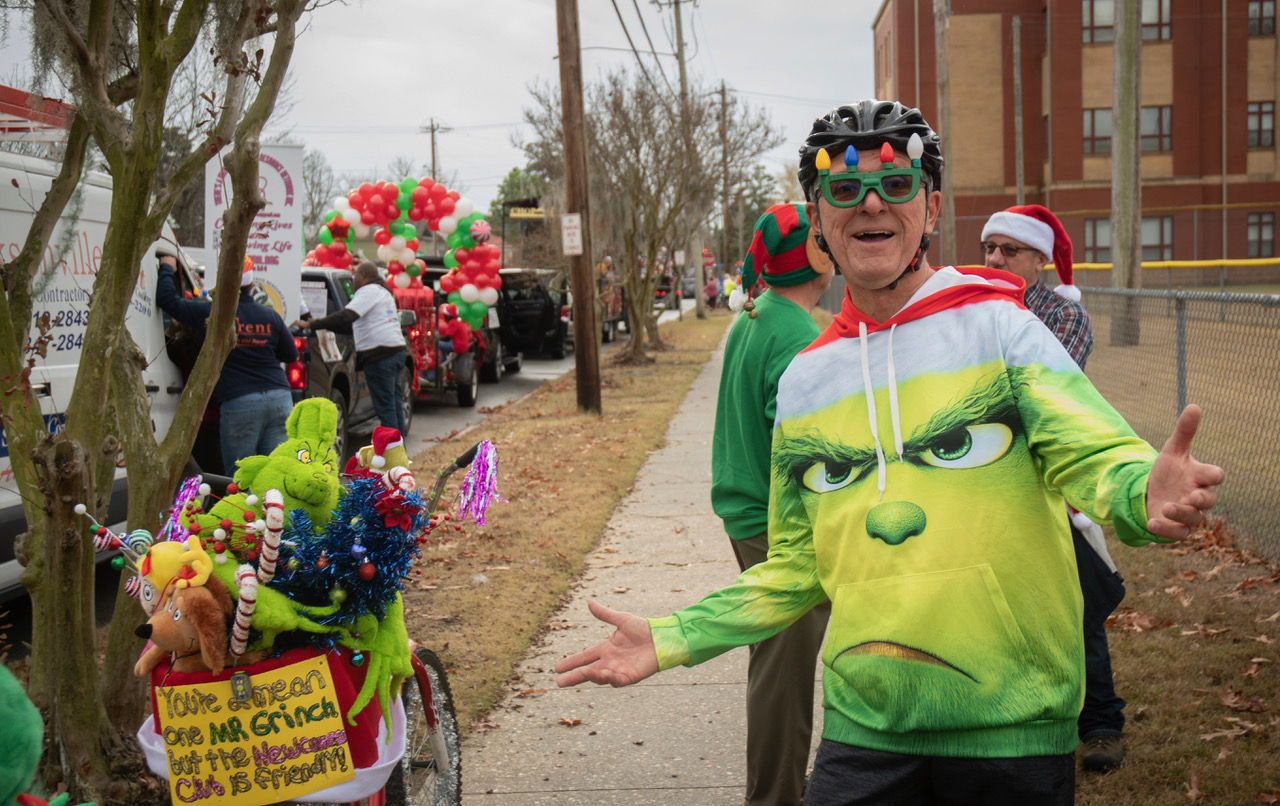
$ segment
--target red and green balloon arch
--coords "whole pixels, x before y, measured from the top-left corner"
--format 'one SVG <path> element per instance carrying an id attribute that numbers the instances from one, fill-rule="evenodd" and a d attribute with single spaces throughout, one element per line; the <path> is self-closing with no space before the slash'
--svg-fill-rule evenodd
<path id="1" fill-rule="evenodd" d="M 348 268 L 354 260 L 349 244 L 353 231 L 372 227 L 378 258 L 386 263 L 389 279 L 395 288 L 422 287 L 421 275 L 426 263 L 416 256 L 419 242 L 417 222 L 424 222 L 429 230 L 445 236 L 448 248 L 443 261 L 450 270 L 440 281 L 440 288 L 457 308 L 458 318 L 479 329 L 490 305 L 496 304 L 500 282 L 500 248 L 490 242 L 491 226 L 482 214 L 474 211 L 471 202 L 430 178 L 405 178 L 398 183 L 389 181 L 365 182 L 345 196 L 334 198 L 334 208 L 326 212 L 318 233 L 319 245 L 306 255 L 305 265 Z"/>

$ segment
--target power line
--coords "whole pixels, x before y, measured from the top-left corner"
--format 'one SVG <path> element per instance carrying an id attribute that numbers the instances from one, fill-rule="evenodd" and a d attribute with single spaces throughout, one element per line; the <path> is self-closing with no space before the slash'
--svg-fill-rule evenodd
<path id="1" fill-rule="evenodd" d="M 650 52 L 656 53 L 656 48 L 647 30 L 647 26 L 638 4 L 638 0 L 632 0 L 636 12 L 641 24 L 644 35 L 649 44 Z M 668 89 L 674 94 L 674 91 L 662 65 L 660 60 L 655 57 L 655 63 L 659 70 Z"/>
<path id="2" fill-rule="evenodd" d="M 665 98 L 651 78 L 642 61 L 619 9 L 616 0 L 611 0 L 614 9 L 627 40 L 636 59 L 639 67 L 646 80 L 654 91 L 657 98 L 669 116 L 674 117 L 672 110 L 667 106 Z"/>

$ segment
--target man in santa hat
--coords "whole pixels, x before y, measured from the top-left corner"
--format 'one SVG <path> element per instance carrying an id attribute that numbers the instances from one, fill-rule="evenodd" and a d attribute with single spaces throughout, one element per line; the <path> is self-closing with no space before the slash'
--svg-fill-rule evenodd
<path id="1" fill-rule="evenodd" d="M 1088 315 L 1080 303 L 1080 290 L 1073 285 L 1072 244 L 1057 216 L 1041 205 L 1021 205 L 994 214 L 983 228 L 981 244 L 987 266 L 1008 271 L 1021 277 L 1026 283 L 1025 306 L 1045 323 L 1082 371 L 1094 342 Z M 1124 584 L 1106 548 L 1101 528 L 1079 513 L 1071 513 L 1071 528 L 1084 602 L 1084 620 L 1086 687 L 1083 709 L 1078 720 L 1078 732 L 1082 745 L 1082 764 L 1085 770 L 1104 771 L 1119 767 L 1123 761 L 1122 737 L 1125 701 L 1115 693 L 1104 621 L 1125 596 Z M 1051 258 L 1061 284 L 1051 292 L 1041 278 Z"/>

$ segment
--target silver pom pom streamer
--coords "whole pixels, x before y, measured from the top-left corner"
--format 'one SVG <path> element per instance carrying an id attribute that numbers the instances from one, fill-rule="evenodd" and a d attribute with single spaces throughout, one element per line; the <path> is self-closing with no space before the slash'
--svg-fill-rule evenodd
<path id="1" fill-rule="evenodd" d="M 495 501 L 507 501 L 498 495 L 497 484 L 497 460 L 496 451 L 491 441 L 485 440 L 480 443 L 475 456 L 462 483 L 459 498 L 458 517 L 462 519 L 471 518 L 478 525 L 483 525 L 487 508 Z"/>

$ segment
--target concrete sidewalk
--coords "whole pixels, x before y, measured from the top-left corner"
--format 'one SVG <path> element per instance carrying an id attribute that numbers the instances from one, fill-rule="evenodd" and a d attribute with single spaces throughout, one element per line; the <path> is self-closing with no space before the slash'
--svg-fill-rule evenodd
<path id="1" fill-rule="evenodd" d="M 742 804 L 745 778 L 745 692 L 747 649 L 738 649 L 698 667 L 672 669 L 624 690 L 587 685 L 567 690 L 556 689 L 553 665 L 561 659 L 601 640 L 613 629 L 589 616 L 585 602 L 594 598 L 610 607 L 646 616 L 667 615 L 736 578 L 738 571 L 728 539 L 710 505 L 711 438 L 722 356 L 717 350 L 696 380 L 669 427 L 666 446 L 649 457 L 631 493 L 620 503 L 567 608 L 552 620 L 551 629 L 517 667 L 518 685 L 489 718 L 496 726 L 463 740 L 463 803 L 476 806 L 533 806 L 537 804 L 688 805 Z M 816 702 L 814 748 L 823 721 Z"/>

